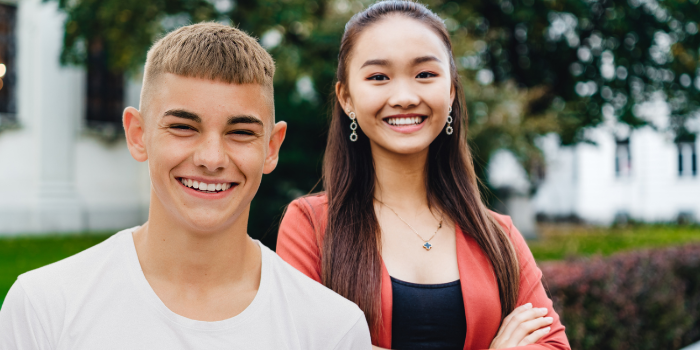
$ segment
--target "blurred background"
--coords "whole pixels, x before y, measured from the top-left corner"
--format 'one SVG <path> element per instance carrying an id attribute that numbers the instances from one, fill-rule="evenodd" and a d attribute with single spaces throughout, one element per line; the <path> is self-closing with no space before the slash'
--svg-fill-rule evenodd
<path id="1" fill-rule="evenodd" d="M 469 112 L 469 142 L 490 208 L 512 216 L 542 267 L 548 287 L 574 349 L 679 349 L 700 340 L 700 190 L 697 135 L 700 131 L 700 7 L 697 0 L 491 0 L 451 1 L 428 0 L 423 2 L 442 17 L 452 37 L 456 62 L 463 80 Z M 276 60 L 275 97 L 277 119 L 287 121 L 289 129 L 277 170 L 265 177 L 251 210 L 249 233 L 274 249 L 278 224 L 287 204 L 299 196 L 322 189 L 319 182 L 340 38 L 347 19 L 374 1 L 353 0 L 0 0 L 0 301 L 19 274 L 72 255 L 105 239 L 115 231 L 143 223 L 147 218 L 150 187 L 147 166 L 131 159 L 123 139 L 121 114 L 125 106 L 138 106 L 144 57 L 153 40 L 180 26 L 203 21 L 216 21 L 236 26 L 257 38 Z"/>

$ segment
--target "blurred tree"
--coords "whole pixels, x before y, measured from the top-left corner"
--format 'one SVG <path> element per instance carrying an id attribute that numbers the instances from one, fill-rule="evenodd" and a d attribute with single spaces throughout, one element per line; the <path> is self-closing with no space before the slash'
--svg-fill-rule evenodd
<path id="1" fill-rule="evenodd" d="M 551 132 L 559 133 L 564 144 L 586 141 L 584 130 L 602 124 L 637 127 L 646 124 L 634 108 L 659 92 L 666 94 L 672 111 L 672 127 L 676 135 L 692 135 L 686 128 L 688 117 L 698 109 L 699 71 L 698 0 L 484 0 L 458 1 L 426 0 L 426 4 L 442 16 L 454 40 L 454 54 L 463 78 L 470 114 L 469 138 L 475 154 L 478 175 L 485 180 L 485 164 L 496 149 L 510 149 L 529 172 L 535 174 L 543 163 L 536 141 L 538 136 Z M 275 94 L 277 119 L 289 122 L 289 131 L 277 170 L 266 177 L 252 206 L 250 232 L 255 238 L 270 232 L 263 242 L 274 247 L 276 227 L 284 207 L 294 198 L 311 190 L 319 181 L 339 44 L 346 20 L 372 2 L 368 0 L 166 0 L 147 1 L 127 0 L 57 0 L 67 16 L 62 62 L 84 64 L 87 44 L 100 40 L 109 54 L 109 65 L 116 71 L 138 72 L 152 41 L 160 35 L 179 26 L 204 20 L 214 20 L 232 24 L 257 37 L 276 60 Z"/>

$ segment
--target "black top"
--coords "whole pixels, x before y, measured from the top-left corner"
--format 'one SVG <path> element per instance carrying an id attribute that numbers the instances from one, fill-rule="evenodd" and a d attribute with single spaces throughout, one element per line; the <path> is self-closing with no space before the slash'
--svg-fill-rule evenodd
<path id="1" fill-rule="evenodd" d="M 463 350 L 466 337 L 466 318 L 464 304 L 459 280 L 441 284 L 418 284 L 402 281 L 391 277 L 393 294 L 392 331 L 392 349 L 403 350 L 419 349 L 428 350 L 445 350 L 450 349 Z"/>

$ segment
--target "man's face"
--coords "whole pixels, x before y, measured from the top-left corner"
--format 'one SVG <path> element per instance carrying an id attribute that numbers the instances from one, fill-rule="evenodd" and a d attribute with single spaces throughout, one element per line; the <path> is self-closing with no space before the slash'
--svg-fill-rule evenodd
<path id="1" fill-rule="evenodd" d="M 223 230 L 232 225 L 247 209 L 259 187 L 263 173 L 269 173 L 276 167 L 278 152 L 286 131 L 286 124 L 281 122 L 274 125 L 269 93 L 259 84 L 230 84 L 216 81 L 166 74 L 158 78 L 157 90 L 151 95 L 147 115 L 139 116 L 137 111 L 127 109 L 124 120 L 131 153 L 138 161 L 148 160 L 154 200 L 168 219 L 198 232 Z M 140 121 L 141 131 L 131 123 Z"/>

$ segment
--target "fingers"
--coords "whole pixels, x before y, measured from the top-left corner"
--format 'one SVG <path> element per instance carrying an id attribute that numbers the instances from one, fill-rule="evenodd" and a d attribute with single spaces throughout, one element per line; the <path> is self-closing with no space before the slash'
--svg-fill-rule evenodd
<path id="1" fill-rule="evenodd" d="M 542 323 L 540 321 L 532 323 L 527 322 L 543 318 L 548 312 L 548 308 L 531 308 L 522 311 L 516 314 L 514 312 L 513 315 L 507 326 L 506 324 L 501 335 L 507 339 L 517 339 L 516 343 L 533 331 L 544 326 L 551 324 L 551 321 L 547 322 L 551 318 L 544 318 L 545 320 L 543 325 L 539 327 L 531 328 L 534 324 Z M 514 337 L 516 330 L 518 330 L 518 338 Z M 525 332 L 526 329 L 530 329 L 529 331 Z"/>
<path id="2" fill-rule="evenodd" d="M 518 344 L 524 339 L 534 332 L 547 326 L 551 325 L 553 321 L 553 317 L 540 317 L 522 323 L 517 327 L 515 329 L 511 335 L 511 338 L 515 340 Z"/>
<path id="3" fill-rule="evenodd" d="M 516 308 L 505 318 L 504 319 L 500 327 L 496 336 L 500 336 L 508 326 L 512 320 L 514 316 L 519 314 L 530 309 L 532 309 L 532 305 L 531 303 L 527 303 L 525 304 L 520 306 Z"/>
<path id="4" fill-rule="evenodd" d="M 545 327 L 547 328 L 542 328 L 535 331 L 530 334 L 524 338 L 523 339 L 519 344 L 518 342 L 518 346 L 524 346 L 534 344 L 544 336 L 550 332 L 551 328 L 552 327 Z"/>

